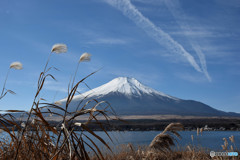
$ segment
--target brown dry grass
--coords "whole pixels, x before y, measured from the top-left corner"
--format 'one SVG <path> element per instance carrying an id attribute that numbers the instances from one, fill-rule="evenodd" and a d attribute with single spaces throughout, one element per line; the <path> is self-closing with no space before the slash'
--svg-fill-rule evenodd
<path id="1" fill-rule="evenodd" d="M 122 146 L 121 150 L 116 154 L 105 154 L 104 157 L 107 160 L 207 160 L 211 158 L 209 155 L 201 151 L 190 151 L 186 150 L 182 151 L 176 151 L 166 152 L 147 150 L 149 149 L 139 147 L 138 149 L 134 150 L 131 149 L 127 146 Z M 94 157 L 91 159 L 96 160 L 97 160 L 97 157 Z"/>
<path id="2" fill-rule="evenodd" d="M 105 141 L 105 140 L 94 133 L 88 126 L 89 124 L 94 123 L 100 126 L 110 140 L 111 138 L 103 126 L 103 124 L 98 119 L 99 116 L 104 117 L 108 125 L 111 118 L 107 115 L 112 115 L 116 118 L 115 114 L 110 105 L 106 102 L 99 102 L 95 99 L 90 100 L 86 103 L 79 102 L 76 112 L 69 112 L 68 108 L 73 98 L 78 92 L 78 88 L 81 83 L 85 84 L 85 80 L 96 72 L 91 73 L 76 83 L 74 83 L 75 78 L 69 82 L 68 92 L 66 104 L 64 106 L 52 103 L 46 103 L 45 99 L 41 98 L 40 94 L 44 87 L 46 79 L 50 78 L 55 80 L 55 77 L 50 73 L 50 71 L 57 68 L 47 66 L 54 51 L 53 49 L 49 56 L 43 71 L 40 74 L 37 85 L 37 89 L 31 108 L 29 112 L 18 110 L 5 110 L 6 114 L 0 114 L 0 126 L 3 132 L 5 132 L 9 135 L 10 139 L 1 139 L 0 144 L 0 159 L 5 160 L 17 159 L 22 160 L 37 160 L 48 159 L 52 160 L 63 159 L 79 159 L 86 160 L 90 159 L 89 154 L 86 150 L 88 146 L 98 159 L 104 159 L 103 155 L 100 149 L 90 137 L 86 133 L 93 136 L 111 151 L 111 149 Z M 46 118 L 48 114 L 60 116 L 62 118 L 57 126 L 51 126 L 49 122 Z M 11 113 L 15 113 L 13 112 L 24 113 L 27 117 L 24 122 L 18 122 L 19 120 L 14 117 Z M 13 93 L 13 92 L 5 89 L 7 77 L 3 86 L 0 98 L 1 100 L 8 92 Z M 88 117 L 83 123 L 76 123 L 79 116 L 86 116 Z M 65 44 L 63 51 L 61 47 L 57 53 L 68 51 Z M 75 132 L 75 128 L 80 129 L 80 132 Z M 17 128 L 17 132 L 13 131 Z M 78 67 L 80 62 L 78 62 Z"/>
<path id="3" fill-rule="evenodd" d="M 164 152 L 155 150 L 151 150 L 148 146 L 139 146 L 135 148 L 130 144 L 126 145 L 122 145 L 118 147 L 117 146 L 118 150 L 116 154 L 105 153 L 103 157 L 107 160 L 239 160 L 240 156 L 236 157 L 226 157 L 228 156 L 222 157 L 210 157 L 210 154 L 204 149 L 187 146 L 187 147 L 180 151 L 172 151 Z M 97 160 L 97 156 L 94 156 L 90 159 Z"/>

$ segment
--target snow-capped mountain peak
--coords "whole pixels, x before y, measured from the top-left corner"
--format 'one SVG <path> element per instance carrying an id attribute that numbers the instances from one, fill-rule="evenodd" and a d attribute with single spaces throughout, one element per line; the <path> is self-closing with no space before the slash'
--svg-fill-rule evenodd
<path id="1" fill-rule="evenodd" d="M 99 102 L 104 101 L 108 102 L 113 107 L 115 112 L 120 115 L 174 115 L 209 116 L 240 116 L 240 115 L 236 114 L 232 114 L 217 110 L 203 103 L 192 100 L 185 100 L 176 98 L 157 91 L 144 85 L 135 79 L 126 77 L 119 77 L 101 86 L 79 95 L 74 96 L 73 100 L 68 107 L 69 111 L 73 112 L 77 109 L 80 104 L 88 104 L 89 100 L 95 99 L 99 101 Z M 67 98 L 60 100 L 63 106 L 66 104 Z"/>
<path id="2" fill-rule="evenodd" d="M 128 96 L 140 96 L 143 94 L 154 95 L 158 95 L 166 97 L 173 99 L 178 99 L 157 91 L 142 84 L 137 80 L 135 78 L 123 77 L 118 77 L 105 84 L 101 86 L 84 93 L 80 96 L 84 96 L 84 97 L 88 95 L 88 97 L 106 95 L 110 93 L 120 93 L 124 94 Z M 77 95 L 76 98 L 78 97 Z"/>

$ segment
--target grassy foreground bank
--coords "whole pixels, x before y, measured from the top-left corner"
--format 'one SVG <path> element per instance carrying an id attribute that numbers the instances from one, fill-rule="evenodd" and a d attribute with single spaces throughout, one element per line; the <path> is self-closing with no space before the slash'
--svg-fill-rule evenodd
<path id="1" fill-rule="evenodd" d="M 118 147 L 119 149 L 117 153 L 115 154 L 104 153 L 104 158 L 107 160 L 214 160 L 239 160 L 240 156 L 239 155 L 234 157 L 220 156 L 211 157 L 209 153 L 202 149 L 196 149 L 193 147 L 188 146 L 184 149 L 180 151 L 176 151 L 162 152 L 156 150 L 154 151 L 148 150 L 146 146 L 143 147 L 139 146 L 138 148 L 134 148 L 129 145 L 123 145 L 120 147 Z M 92 157 L 93 160 L 97 160 L 97 157 Z"/>

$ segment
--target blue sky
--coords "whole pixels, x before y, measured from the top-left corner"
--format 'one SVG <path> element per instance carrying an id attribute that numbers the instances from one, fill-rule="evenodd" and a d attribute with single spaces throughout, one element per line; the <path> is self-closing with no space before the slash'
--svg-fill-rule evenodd
<path id="1" fill-rule="evenodd" d="M 36 88 L 39 74 L 43 69 L 52 46 L 56 43 L 65 43 L 68 47 L 68 53 L 53 55 L 50 61 L 50 66 L 56 66 L 60 71 L 51 71 L 56 78 L 58 82 L 48 79 L 41 96 L 51 102 L 64 98 L 67 94 L 67 86 L 70 78 L 73 74 L 80 56 L 84 52 L 92 53 L 92 60 L 87 63 L 81 63 L 78 71 L 77 78 L 79 80 L 88 74 L 102 67 L 100 71 L 85 81 L 90 87 L 94 88 L 120 76 L 134 77 L 144 84 L 167 94 L 184 99 L 191 99 L 203 102 L 217 109 L 228 111 L 240 112 L 240 53 L 240 2 L 236 0 L 205 0 L 199 1 L 183 0 L 84 0 L 79 1 L 75 0 L 68 1 L 60 0 L 42 1 L 30 0 L 0 0 L 0 48 L 1 52 L 0 67 L 0 86 L 2 87 L 10 62 L 19 61 L 23 63 L 24 70 L 11 70 L 7 83 L 6 88 L 15 91 L 16 95 L 8 95 L 0 101 L 0 109 L 30 109 Z M 80 86 L 79 91 L 83 92 L 88 90 L 85 86 Z"/>

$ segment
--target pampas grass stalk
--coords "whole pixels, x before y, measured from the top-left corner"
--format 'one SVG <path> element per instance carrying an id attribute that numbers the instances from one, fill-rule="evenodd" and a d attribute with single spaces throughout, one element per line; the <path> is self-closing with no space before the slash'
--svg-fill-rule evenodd
<path id="1" fill-rule="evenodd" d="M 223 138 L 224 142 L 224 146 L 223 144 L 224 147 L 221 147 L 225 150 L 227 150 L 228 146 L 228 142 L 226 138 Z"/>
<path id="2" fill-rule="evenodd" d="M 204 128 L 200 128 L 200 131 L 202 137 L 203 129 Z"/>
<path id="3" fill-rule="evenodd" d="M 234 146 L 234 147 L 237 151 L 237 147 L 235 143 L 235 139 L 233 135 L 232 134 L 229 138 L 229 139 Z M 231 146 L 232 146 L 232 145 L 231 144 Z"/>
<path id="4" fill-rule="evenodd" d="M 4 96 L 4 93 L 6 84 L 8 77 L 10 69 L 10 67 L 7 72 L 7 73 L 4 83 L 3 87 L 0 97 L 1 100 Z"/>

